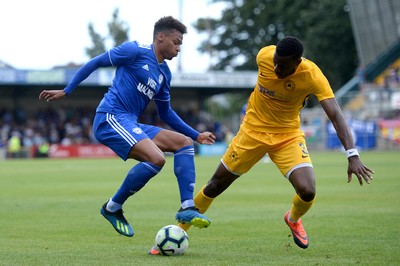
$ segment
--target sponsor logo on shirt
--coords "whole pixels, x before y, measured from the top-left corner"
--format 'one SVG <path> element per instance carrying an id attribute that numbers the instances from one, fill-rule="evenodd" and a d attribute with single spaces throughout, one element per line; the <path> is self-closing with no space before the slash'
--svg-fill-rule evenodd
<path id="1" fill-rule="evenodd" d="M 262 86 L 261 84 L 258 84 L 258 91 L 262 94 L 268 96 L 272 98 L 274 98 L 285 101 L 289 101 L 290 99 L 290 97 L 284 95 L 280 92 L 279 91 L 271 90 Z"/>
<path id="2" fill-rule="evenodd" d="M 137 90 L 144 94 L 151 100 L 154 96 L 155 95 L 156 83 L 150 76 L 148 79 L 148 81 L 146 85 L 145 85 L 141 83 L 140 82 L 137 86 Z"/>

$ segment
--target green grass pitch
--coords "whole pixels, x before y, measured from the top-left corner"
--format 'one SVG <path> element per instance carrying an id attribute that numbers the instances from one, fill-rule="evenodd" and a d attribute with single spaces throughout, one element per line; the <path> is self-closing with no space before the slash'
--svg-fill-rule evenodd
<path id="1" fill-rule="evenodd" d="M 167 156 L 167 163 L 161 173 L 151 180 L 145 188 L 127 201 L 124 207 L 126 217 L 135 230 L 135 236 L 131 238 L 120 236 L 99 213 L 100 206 L 117 190 L 127 171 L 137 162 L 132 160 L 125 162 L 118 159 L 62 159 L 8 160 L 0 162 L 0 265 L 316 265 L 399 265 L 398 254 L 400 247 L 400 151 L 384 152 L 373 151 L 360 153 L 364 163 L 375 170 L 374 181 L 369 185 L 359 186 L 357 179 L 347 184 L 347 161 L 344 154 L 337 152 L 313 152 L 312 157 L 317 178 L 317 196 L 314 206 L 302 219 L 310 240 L 309 249 L 303 250 L 295 245 L 282 217 L 290 207 L 294 191 L 289 182 L 280 175 L 275 165 L 260 162 L 248 173 L 237 180 L 226 192 L 216 199 L 206 215 L 212 220 L 212 225 L 206 229 L 191 228 L 188 232 L 190 242 L 188 251 L 181 257 L 149 256 L 147 252 L 154 242 L 155 234 L 162 226 L 175 223 L 174 216 L 179 207 L 178 190 L 172 167 L 173 157 Z M 220 157 L 196 157 L 196 169 L 198 176 L 195 192 L 199 190 L 211 176 L 219 161 Z"/>

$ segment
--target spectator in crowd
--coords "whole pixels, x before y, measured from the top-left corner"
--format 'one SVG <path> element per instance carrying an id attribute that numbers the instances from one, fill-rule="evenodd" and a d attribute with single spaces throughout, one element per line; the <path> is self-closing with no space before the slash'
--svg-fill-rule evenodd
<path id="1" fill-rule="evenodd" d="M 21 155 L 21 140 L 20 133 L 17 131 L 13 131 L 10 138 L 9 138 L 7 146 L 8 150 L 9 157 L 14 158 L 19 158 Z"/>

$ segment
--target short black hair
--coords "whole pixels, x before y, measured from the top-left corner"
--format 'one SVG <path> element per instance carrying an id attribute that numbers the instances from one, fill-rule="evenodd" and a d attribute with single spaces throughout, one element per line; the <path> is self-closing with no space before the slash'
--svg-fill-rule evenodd
<path id="1" fill-rule="evenodd" d="M 153 35 L 153 39 L 155 39 L 157 34 L 160 32 L 164 32 L 175 29 L 176 30 L 183 34 L 187 33 L 187 27 L 182 23 L 178 20 L 174 18 L 171 16 L 161 17 L 155 24 L 154 27 Z"/>
<path id="2" fill-rule="evenodd" d="M 276 53 L 280 56 L 286 57 L 287 56 L 292 57 L 296 59 L 302 57 L 303 52 L 304 48 L 302 43 L 298 38 L 291 36 L 286 36 L 278 42 L 276 49 Z"/>

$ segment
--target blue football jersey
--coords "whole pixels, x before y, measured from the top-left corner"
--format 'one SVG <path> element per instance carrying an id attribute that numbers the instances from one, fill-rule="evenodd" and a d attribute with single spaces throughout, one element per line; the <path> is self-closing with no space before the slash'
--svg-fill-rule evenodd
<path id="1" fill-rule="evenodd" d="M 166 62 L 158 63 L 154 50 L 154 45 L 144 45 L 134 41 L 132 42 L 127 42 L 108 51 L 109 60 L 112 65 L 116 67 L 115 76 L 111 86 L 100 103 L 97 109 L 98 112 L 117 113 L 125 112 L 133 114 L 137 117 L 144 111 L 151 100 L 170 101 L 170 90 L 171 72 Z"/>

